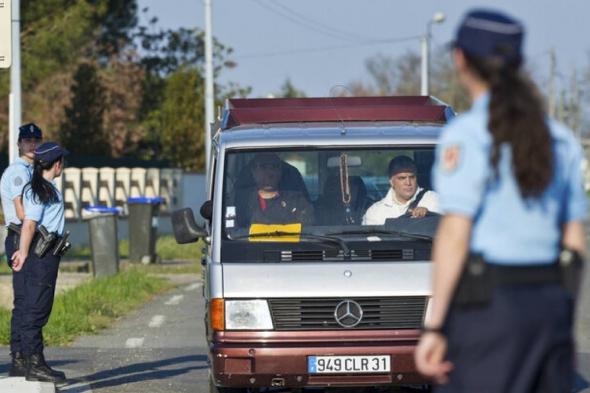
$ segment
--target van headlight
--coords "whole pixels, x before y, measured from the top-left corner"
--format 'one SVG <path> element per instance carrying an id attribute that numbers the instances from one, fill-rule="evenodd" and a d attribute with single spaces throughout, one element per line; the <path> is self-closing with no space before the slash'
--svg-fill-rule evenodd
<path id="1" fill-rule="evenodd" d="M 271 316 L 267 301 L 263 300 L 225 300 L 225 308 L 226 330 L 269 330 L 273 329 L 272 319 Z"/>

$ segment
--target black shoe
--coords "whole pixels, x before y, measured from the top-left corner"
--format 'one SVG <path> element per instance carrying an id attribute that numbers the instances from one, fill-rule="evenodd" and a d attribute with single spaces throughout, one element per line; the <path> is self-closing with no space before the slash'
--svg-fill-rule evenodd
<path id="1" fill-rule="evenodd" d="M 12 360 L 11 366 L 9 370 L 9 377 L 24 377 L 26 374 L 26 361 L 24 356 L 22 352 L 15 352 L 11 354 Z"/>
<path id="2" fill-rule="evenodd" d="M 49 382 L 58 383 L 63 382 L 66 380 L 64 372 L 57 371 L 50 368 L 45 361 L 43 354 L 39 353 L 40 354 L 34 354 L 27 357 L 27 367 L 25 376 L 27 381 L 34 381 Z"/>

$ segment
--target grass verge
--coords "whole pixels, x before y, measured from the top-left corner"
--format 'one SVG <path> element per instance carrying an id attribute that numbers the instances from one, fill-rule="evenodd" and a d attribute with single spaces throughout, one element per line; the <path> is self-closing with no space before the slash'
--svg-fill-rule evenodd
<path id="1" fill-rule="evenodd" d="M 171 288 L 172 284 L 163 279 L 132 269 L 112 277 L 93 280 L 61 294 L 56 297 L 50 319 L 43 331 L 46 345 L 55 346 L 68 344 L 80 335 L 93 333 L 110 326 L 113 320 L 123 315 L 147 301 L 153 296 Z M 0 345 L 9 345 L 10 327 L 10 311 L 0 308 Z"/>
<path id="2" fill-rule="evenodd" d="M 169 235 L 162 235 L 157 239 L 156 248 L 156 253 L 164 260 L 190 260 L 199 261 L 201 256 L 203 245 L 201 241 L 194 243 L 181 245 L 177 244 L 173 236 Z M 91 252 L 90 247 L 84 246 L 86 247 L 75 247 L 66 254 L 67 259 L 87 259 L 91 258 Z M 125 239 L 119 242 L 119 252 L 120 258 L 128 258 L 129 252 L 129 241 Z"/>

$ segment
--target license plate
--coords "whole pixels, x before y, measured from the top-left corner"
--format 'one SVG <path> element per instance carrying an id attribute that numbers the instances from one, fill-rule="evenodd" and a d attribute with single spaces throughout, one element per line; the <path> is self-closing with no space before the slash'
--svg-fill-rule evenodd
<path id="1" fill-rule="evenodd" d="M 374 356 L 308 356 L 308 373 L 313 374 L 353 373 L 363 374 L 370 373 L 384 373 L 390 371 L 390 356 L 386 355 L 378 355 Z"/>

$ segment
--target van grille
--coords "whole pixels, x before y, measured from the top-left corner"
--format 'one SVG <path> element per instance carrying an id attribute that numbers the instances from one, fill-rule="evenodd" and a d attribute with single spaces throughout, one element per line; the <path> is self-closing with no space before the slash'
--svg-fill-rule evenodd
<path id="1" fill-rule="evenodd" d="M 393 261 L 411 260 L 415 260 L 414 249 L 364 249 L 359 250 L 350 250 L 350 261 L 360 260 Z M 341 250 L 298 250 L 294 251 L 288 250 L 280 251 L 280 260 L 284 262 L 313 261 L 342 261 L 347 260 Z M 268 259 L 272 259 L 270 252 L 267 256 Z"/>
<path id="2" fill-rule="evenodd" d="M 314 299 L 310 298 L 296 299 L 269 299 L 269 304 L 274 324 L 275 330 L 307 330 L 362 329 L 417 329 L 421 327 L 427 302 L 427 297 L 418 296 L 412 297 L 364 298 L 326 298 Z M 353 300 L 359 304 L 364 312 L 359 324 L 352 328 L 345 328 L 337 322 L 334 315 L 336 308 L 344 300 Z"/>

